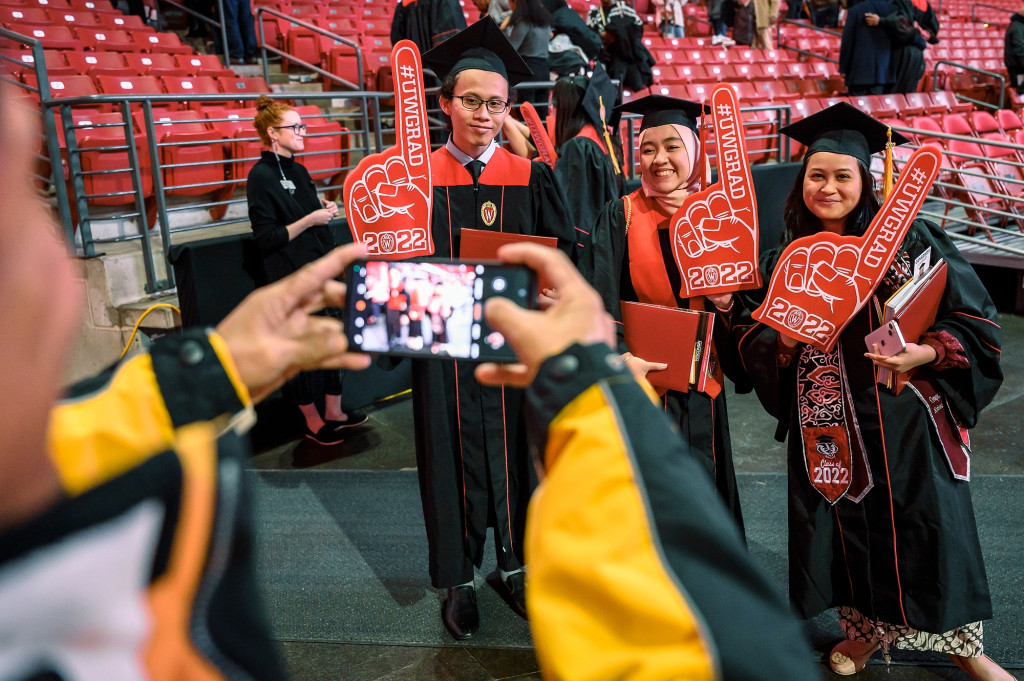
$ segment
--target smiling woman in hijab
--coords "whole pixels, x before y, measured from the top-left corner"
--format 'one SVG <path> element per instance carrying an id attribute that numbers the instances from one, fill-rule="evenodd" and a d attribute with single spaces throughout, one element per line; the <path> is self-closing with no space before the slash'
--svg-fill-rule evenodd
<path id="1" fill-rule="evenodd" d="M 597 219 L 591 235 L 592 284 L 601 294 L 607 309 L 617 321 L 621 320 L 620 299 L 671 307 L 707 310 L 715 313 L 713 353 L 717 353 L 717 364 L 737 383 L 747 382 L 729 335 L 734 305 L 732 293 L 687 299 L 679 297 L 681 277 L 671 249 L 670 219 L 689 194 L 698 191 L 708 163 L 700 143 L 696 119 L 711 110 L 698 103 L 653 94 L 616 108 L 618 112 L 643 113 L 638 142 L 640 151 L 641 189 L 608 203 Z M 692 454 L 705 466 L 742 531 L 742 518 L 732 459 L 725 394 L 711 387 L 708 392 L 667 390 L 660 400 L 677 424 Z M 627 365 L 637 376 L 664 369 L 667 365 L 650 362 L 633 354 L 621 343 Z M 718 369 L 714 384 L 721 387 L 722 373 Z"/>

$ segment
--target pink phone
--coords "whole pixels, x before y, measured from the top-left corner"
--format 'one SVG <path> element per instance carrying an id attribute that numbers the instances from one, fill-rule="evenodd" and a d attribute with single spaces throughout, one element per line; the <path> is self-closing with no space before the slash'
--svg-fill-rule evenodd
<path id="1" fill-rule="evenodd" d="M 907 347 L 897 322 L 893 320 L 888 322 L 870 333 L 865 337 L 865 341 L 868 352 L 875 353 L 874 345 L 878 346 L 877 354 L 885 356 L 892 356 L 902 351 Z"/>

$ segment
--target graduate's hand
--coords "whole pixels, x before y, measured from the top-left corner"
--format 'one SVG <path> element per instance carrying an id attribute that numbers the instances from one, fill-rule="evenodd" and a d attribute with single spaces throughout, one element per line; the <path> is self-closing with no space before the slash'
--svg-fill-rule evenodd
<path id="1" fill-rule="evenodd" d="M 774 271 L 764 303 L 752 314 L 755 319 L 791 337 L 828 352 L 833 348 L 841 332 L 866 302 L 880 282 L 939 172 L 942 153 L 929 145 L 915 151 L 904 165 L 892 192 L 862 236 L 846 236 L 825 231 L 795 240 L 785 249 Z"/>
<path id="2" fill-rule="evenodd" d="M 333 317 L 317 316 L 313 313 L 325 307 L 344 307 L 346 285 L 336 280 L 351 260 L 367 255 L 363 244 L 351 244 L 336 249 L 286 278 L 250 293 L 216 328 L 225 341 L 242 381 L 247 387 L 254 402 L 259 402 L 287 380 L 301 371 L 320 369 L 365 369 L 370 363 L 369 355 L 348 352 L 347 340 L 341 322 Z"/>
<path id="3" fill-rule="evenodd" d="M 355 239 L 366 243 L 370 255 L 405 257 L 431 255 L 434 251 L 431 233 L 431 195 L 430 146 L 419 51 L 411 41 L 403 40 L 394 45 L 391 56 L 396 102 L 396 146 L 379 153 L 367 154 L 345 180 L 346 215 Z"/>
<path id="4" fill-rule="evenodd" d="M 872 13 L 865 13 L 864 17 L 866 25 L 871 26 L 877 26 L 880 22 L 880 18 L 878 14 Z"/>
<path id="5" fill-rule="evenodd" d="M 64 241 L 46 205 L 31 182 L 40 135 L 37 112 L 32 111 L 14 87 L 0 83 L 0 178 L 0 383 L 0 531 L 34 516 L 60 497 L 60 483 L 47 452 L 46 435 L 50 413 L 59 395 L 82 311 L 80 290 Z"/>
<path id="6" fill-rule="evenodd" d="M 758 266 L 758 220 L 751 173 L 743 139 L 742 119 L 736 94 L 729 85 L 717 85 L 711 95 L 718 151 L 719 180 L 706 189 L 688 196 L 673 216 L 671 222 L 673 254 L 681 274 L 680 296 L 685 297 L 721 293 L 761 287 L 761 279 Z"/>
<path id="7" fill-rule="evenodd" d="M 519 364 L 504 365 L 485 363 L 477 367 L 475 376 L 482 384 L 524 387 L 530 384 L 544 360 L 563 351 L 574 343 L 589 344 L 602 342 L 613 348 L 615 341 L 614 323 L 605 310 L 601 297 L 582 277 L 565 254 L 557 250 L 533 244 L 520 243 L 501 246 L 498 257 L 505 262 L 526 264 L 554 286 L 560 295 L 545 311 L 524 310 L 505 298 L 492 298 L 486 303 L 485 318 L 491 327 L 503 334 L 520 360 Z"/>
<path id="8" fill-rule="evenodd" d="M 652 371 L 661 371 L 668 368 L 668 363 L 652 362 L 648 361 L 630 353 L 626 353 L 623 358 L 625 364 L 635 378 L 640 379 L 646 379 L 648 373 Z"/>
<path id="9" fill-rule="evenodd" d="M 874 352 L 865 353 L 865 357 L 869 359 L 877 366 L 887 368 L 896 373 L 904 373 L 914 368 L 930 363 L 938 357 L 934 348 L 926 344 L 906 343 L 905 349 L 893 355 L 887 356 L 878 353 L 878 344 L 873 344 Z"/>

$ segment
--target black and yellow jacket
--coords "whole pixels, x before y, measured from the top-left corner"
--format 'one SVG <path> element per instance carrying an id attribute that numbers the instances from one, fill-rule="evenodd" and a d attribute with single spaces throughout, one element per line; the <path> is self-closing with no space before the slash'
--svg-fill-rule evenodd
<path id="1" fill-rule="evenodd" d="M 821 676 L 802 627 L 763 570 L 753 563 L 735 526 L 702 466 L 688 454 L 685 444 L 649 392 L 631 377 L 616 354 L 603 345 L 576 346 L 545 362 L 528 393 L 528 422 L 546 473 L 530 504 L 526 532 L 528 575 L 527 604 L 535 648 L 545 680 L 594 680 L 813 679 Z"/>
<path id="2" fill-rule="evenodd" d="M 0 679 L 187 679 L 200 681 L 226 679 L 284 679 L 283 667 L 270 639 L 257 594 L 251 549 L 252 531 L 243 482 L 247 447 L 232 427 L 240 415 L 251 414 L 250 399 L 233 366 L 222 339 L 214 333 L 196 330 L 160 340 L 148 354 L 137 356 L 73 387 L 52 413 L 47 443 L 67 497 L 37 518 L 0 534 L 0 636 L 4 654 L 0 656 Z"/>

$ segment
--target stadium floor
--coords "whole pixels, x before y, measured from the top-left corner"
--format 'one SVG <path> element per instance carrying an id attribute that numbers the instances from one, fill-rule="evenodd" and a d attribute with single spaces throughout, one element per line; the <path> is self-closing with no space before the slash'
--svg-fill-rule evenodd
<path id="1" fill-rule="evenodd" d="M 314 448 L 304 442 L 291 442 L 254 456 L 251 468 L 255 482 L 259 547 L 267 550 L 261 560 L 261 579 L 269 588 L 267 605 L 291 675 L 297 681 L 344 680 L 487 681 L 502 679 L 541 679 L 525 629 L 484 583 L 493 565 L 478 576 L 484 634 L 490 618 L 493 632 L 470 644 L 451 641 L 438 618 L 442 596 L 428 585 L 424 542 L 416 536 L 423 522 L 415 498 L 404 500 L 409 513 L 397 513 L 376 524 L 400 526 L 402 531 L 380 532 L 380 542 L 398 543 L 414 555 L 399 567 L 381 556 L 372 531 L 349 517 L 362 511 L 357 498 L 339 502 L 343 490 L 371 489 L 398 509 L 401 490 L 414 489 L 410 400 L 399 398 L 369 409 L 370 425 L 335 448 Z M 996 617 L 986 625 L 990 648 L 1018 679 L 1024 679 L 1024 606 L 1019 596 L 1024 589 L 1015 559 L 1002 560 L 1000 554 L 1023 543 L 1024 503 L 1016 498 L 1024 489 L 1024 454 L 1020 416 L 1024 402 L 1024 317 L 1003 315 L 1003 362 L 1006 379 L 996 399 L 973 432 L 975 495 L 996 606 Z M 774 427 L 752 397 L 729 395 L 731 431 L 746 516 L 760 486 L 782 478 L 784 459 L 782 445 L 764 440 Z M 912 656 L 896 651 L 888 668 L 878 654 L 858 678 L 867 680 L 912 681 L 968 678 L 941 655 Z M 822 661 L 822 678 L 835 678 L 824 661 L 840 633 L 833 617 L 824 616 L 809 622 L 809 635 Z M 763 542 L 749 525 L 748 534 L 755 556 L 770 562 L 784 553 L 784 528 L 766 526 Z M 333 533 L 342 538 L 337 545 L 354 547 L 355 562 L 331 554 L 328 565 L 313 564 L 301 553 L 317 550 L 313 544 L 331 542 Z M 304 530 L 312 540 L 276 547 L 275 537 L 294 536 Z M 265 536 L 283 528 L 273 514 L 288 516 L 287 535 Z M 1012 500 L 981 498 L 997 490 L 1012 491 Z M 360 618 L 344 619 L 345 610 L 359 610 Z M 769 570 L 783 579 L 784 567 L 769 565 Z M 359 484 L 347 487 L 355 474 L 363 479 Z M 293 566 L 281 568 L 289 555 Z M 381 584 L 387 591 L 372 595 Z"/>

